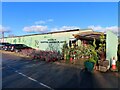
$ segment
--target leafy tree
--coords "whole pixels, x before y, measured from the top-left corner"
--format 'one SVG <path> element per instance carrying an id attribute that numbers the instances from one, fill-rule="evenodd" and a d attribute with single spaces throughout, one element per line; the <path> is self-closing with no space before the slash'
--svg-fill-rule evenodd
<path id="1" fill-rule="evenodd" d="M 120 45 L 120 37 L 118 37 L 118 42 Z"/>

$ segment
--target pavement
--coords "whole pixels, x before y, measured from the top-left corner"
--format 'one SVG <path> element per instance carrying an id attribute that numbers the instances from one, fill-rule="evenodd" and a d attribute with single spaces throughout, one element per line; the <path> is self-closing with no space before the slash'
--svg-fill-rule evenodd
<path id="1" fill-rule="evenodd" d="M 53 89 L 51 90 L 66 88 L 109 88 L 118 89 L 120 85 L 120 74 L 116 72 L 112 72 L 108 71 L 109 72 L 104 73 L 97 71 L 95 71 L 91 73 L 86 71 L 86 70 L 67 65 L 63 65 L 59 63 L 48 63 L 50 62 L 32 60 L 29 58 L 22 56 L 16 55 L 15 53 L 7 52 L 1 52 L 0 50 L 0 52 L 2 55 L 2 66 L 0 69 L 2 69 L 2 88 L 38 88 Z"/>

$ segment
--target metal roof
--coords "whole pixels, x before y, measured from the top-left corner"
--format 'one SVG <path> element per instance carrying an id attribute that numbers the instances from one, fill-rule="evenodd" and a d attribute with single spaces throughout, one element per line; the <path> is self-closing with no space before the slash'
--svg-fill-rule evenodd
<path id="1" fill-rule="evenodd" d="M 85 40 L 94 40 L 94 38 L 99 41 L 99 39 L 102 33 L 103 34 L 106 36 L 107 35 L 101 32 L 97 32 L 91 31 L 93 32 L 81 32 L 77 34 L 74 34 L 73 36 L 78 39 Z"/>
<path id="2" fill-rule="evenodd" d="M 94 30 L 87 28 L 89 29 L 78 29 L 68 30 L 58 31 L 45 33 L 36 34 L 24 35 L 11 37 L 5 37 L 3 38 L 8 38 L 21 37 L 29 36 L 40 35 L 49 34 L 60 33 L 67 32 L 78 31 L 82 31 L 89 30 L 93 31 Z"/>

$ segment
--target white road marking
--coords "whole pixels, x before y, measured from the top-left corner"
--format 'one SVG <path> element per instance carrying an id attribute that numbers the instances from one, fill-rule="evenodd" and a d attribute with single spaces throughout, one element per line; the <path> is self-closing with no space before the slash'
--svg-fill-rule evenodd
<path id="1" fill-rule="evenodd" d="M 38 82 L 38 81 L 30 77 L 27 78 L 33 81 Z"/>
<path id="2" fill-rule="evenodd" d="M 18 74 L 23 76 L 29 79 L 30 80 L 31 80 L 38 83 L 39 84 L 49 89 L 54 90 L 54 89 L 38 81 L 22 73 L 16 70 L 16 69 L 9 66 L 8 67 L 14 70 L 14 72 L 18 73 Z"/>

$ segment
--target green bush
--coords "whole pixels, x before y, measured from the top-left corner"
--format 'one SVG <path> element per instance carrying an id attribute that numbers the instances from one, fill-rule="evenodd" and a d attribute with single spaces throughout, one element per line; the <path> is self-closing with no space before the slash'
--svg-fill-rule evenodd
<path id="1" fill-rule="evenodd" d="M 92 59 L 94 58 L 90 58 L 84 62 L 93 62 L 91 63 L 96 64 L 96 60 Z"/>
<path id="2" fill-rule="evenodd" d="M 118 61 L 117 60 L 116 65 L 119 72 L 120 70 L 120 62 Z"/>
<path id="3" fill-rule="evenodd" d="M 89 62 L 94 62 L 92 63 L 96 64 L 96 59 L 95 61 L 92 57 L 91 59 L 90 57 Z"/>

